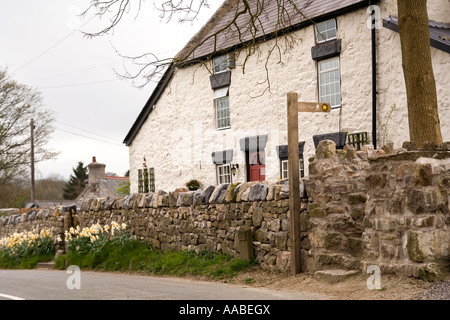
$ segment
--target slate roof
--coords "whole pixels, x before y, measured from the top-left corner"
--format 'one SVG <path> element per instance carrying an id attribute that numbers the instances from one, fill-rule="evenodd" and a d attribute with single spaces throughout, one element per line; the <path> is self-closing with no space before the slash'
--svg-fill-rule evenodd
<path id="1" fill-rule="evenodd" d="M 429 21 L 430 37 L 430 45 L 445 52 L 450 53 L 450 24 L 437 22 L 431 20 Z M 390 15 L 388 19 L 383 19 L 383 26 L 387 28 L 396 32 L 400 31 L 398 30 L 398 18 Z"/>
<path id="2" fill-rule="evenodd" d="M 251 16 L 247 13 L 242 14 L 234 21 L 237 14 L 245 10 L 243 1 L 238 0 L 226 0 L 211 18 L 177 55 L 176 59 L 193 62 L 242 47 L 245 43 L 253 40 L 253 34 L 257 40 L 266 40 L 274 37 L 275 33 L 281 34 L 305 27 L 315 22 L 319 22 L 369 5 L 369 0 L 296 0 L 284 1 L 284 14 L 278 14 L 278 0 L 248 0 L 250 13 L 260 11 L 259 19 L 255 24 L 257 30 L 251 30 Z M 261 2 L 265 5 L 262 9 L 256 6 Z M 375 3 L 380 1 L 371 1 Z"/>

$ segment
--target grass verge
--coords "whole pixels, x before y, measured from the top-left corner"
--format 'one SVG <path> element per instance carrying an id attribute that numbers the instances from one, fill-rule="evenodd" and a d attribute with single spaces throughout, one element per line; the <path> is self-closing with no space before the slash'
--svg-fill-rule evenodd
<path id="1" fill-rule="evenodd" d="M 54 255 L 53 253 L 49 254 L 44 254 L 28 256 L 23 257 L 19 260 L 11 258 L 7 255 L 0 253 L 0 269 L 32 269 L 36 267 L 39 262 L 45 262 L 49 261 L 53 259 Z"/>
<path id="2" fill-rule="evenodd" d="M 254 262 L 246 262 L 239 259 L 235 259 L 228 255 L 203 251 L 197 253 L 192 251 L 163 251 L 154 249 L 149 245 L 139 241 L 135 240 L 130 242 L 125 246 L 115 243 L 110 243 L 102 247 L 101 250 L 85 252 L 71 251 L 65 255 L 58 257 L 55 262 L 55 268 L 64 269 L 71 265 L 77 265 L 82 269 L 106 271 L 135 272 L 156 275 L 185 276 L 199 276 L 214 279 L 220 279 L 231 278 L 239 272 L 244 270 L 254 264 Z"/>

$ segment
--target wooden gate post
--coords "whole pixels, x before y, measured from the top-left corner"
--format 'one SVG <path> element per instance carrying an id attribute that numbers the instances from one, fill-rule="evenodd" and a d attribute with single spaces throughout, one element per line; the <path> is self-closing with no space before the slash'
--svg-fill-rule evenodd
<path id="1" fill-rule="evenodd" d="M 287 119 L 288 141 L 288 162 L 289 184 L 289 202 L 290 222 L 291 244 L 291 265 L 292 273 L 295 275 L 302 272 L 301 246 L 300 223 L 300 198 L 299 175 L 299 167 L 298 124 L 298 94 L 294 92 L 289 92 L 287 95 Z"/>

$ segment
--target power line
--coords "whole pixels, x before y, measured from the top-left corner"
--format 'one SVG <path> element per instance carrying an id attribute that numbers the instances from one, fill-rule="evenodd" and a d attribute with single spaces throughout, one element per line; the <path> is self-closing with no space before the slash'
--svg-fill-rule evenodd
<path id="1" fill-rule="evenodd" d="M 56 128 L 56 130 L 57 130 L 74 135 L 97 141 L 110 144 L 112 145 L 119 146 L 123 147 L 124 146 L 118 143 L 111 142 L 100 139 L 99 139 L 76 133 L 66 130 L 60 128 Z"/>
<path id="2" fill-rule="evenodd" d="M 109 79 L 111 80 L 93 81 L 95 82 L 78 83 L 65 85 L 51 86 L 43 87 L 39 87 L 39 89 L 51 89 L 58 88 L 73 87 L 89 85 L 104 83 L 116 81 L 120 81 L 120 79 Z"/>
<path id="3" fill-rule="evenodd" d="M 72 125 L 59 121 L 56 121 L 56 122 L 61 124 L 64 125 L 80 130 L 93 134 L 98 136 L 112 140 L 116 142 L 120 142 L 114 138 L 111 138 L 109 137 L 95 132 L 85 129 Z"/>
<path id="4" fill-rule="evenodd" d="M 13 71 L 14 74 L 16 72 L 28 65 L 35 61 L 45 54 L 50 51 L 58 45 L 68 38 L 73 34 L 81 29 L 81 27 L 82 27 L 91 21 L 95 17 L 95 15 L 92 17 L 82 25 L 78 28 L 74 30 L 70 33 L 45 50 L 27 62 L 22 65 L 18 68 Z"/>
<path id="5" fill-rule="evenodd" d="M 44 80 L 61 77 L 64 76 L 92 70 L 102 68 L 108 66 L 112 66 L 120 63 L 122 63 L 118 61 L 118 62 L 111 63 L 82 69 L 77 70 L 65 73 L 58 74 L 31 80 L 27 81 L 30 82 L 34 82 Z"/>

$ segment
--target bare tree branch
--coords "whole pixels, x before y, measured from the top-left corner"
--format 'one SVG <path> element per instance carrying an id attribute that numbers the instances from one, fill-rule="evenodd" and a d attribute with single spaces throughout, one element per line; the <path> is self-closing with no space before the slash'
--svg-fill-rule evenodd
<path id="1" fill-rule="evenodd" d="M 226 3 L 230 6 L 225 9 L 234 9 L 234 13 L 226 23 L 209 33 L 202 29 L 197 37 L 188 43 L 182 51 L 172 58 L 158 58 L 155 53 L 147 53 L 137 56 L 129 56 L 123 55 L 116 51 L 122 58 L 133 63 L 139 70 L 134 72 L 124 65 L 125 74 L 115 73 L 125 79 L 132 80 L 135 86 L 142 87 L 151 82 L 158 81 L 166 69 L 170 65 L 182 66 L 191 61 L 195 52 L 207 43 L 213 42 L 212 50 L 202 60 L 195 60 L 196 63 L 200 63 L 212 72 L 205 61 L 221 52 L 218 45 L 219 38 L 224 37 L 238 40 L 238 46 L 237 55 L 244 54 L 243 61 L 241 66 L 243 74 L 250 58 L 255 54 L 267 56 L 264 66 L 266 80 L 258 84 L 267 84 L 262 94 L 270 90 L 269 61 L 276 52 L 278 57 L 278 63 L 282 63 L 282 56 L 292 48 L 297 39 L 291 34 L 285 31 L 294 24 L 294 18 L 314 22 L 305 15 L 295 0 L 231 0 Z M 154 7 L 161 13 L 160 17 L 168 22 L 178 17 L 180 22 L 191 22 L 198 18 L 200 11 L 211 8 L 207 0 L 153 0 Z M 110 0 L 106 1 L 92 0 L 89 7 L 83 12 L 83 16 L 93 11 L 98 17 L 109 16 L 109 25 L 98 32 L 84 34 L 90 38 L 103 35 L 111 31 L 131 9 L 131 0 Z M 276 3 L 276 23 L 272 30 L 264 30 L 264 22 L 273 18 L 269 9 L 273 7 Z M 261 44 L 265 42 L 268 36 L 275 39 L 265 53 L 261 51 Z M 143 0 L 138 0 L 138 14 L 142 9 Z M 142 84 L 135 84 L 139 80 L 143 80 Z M 245 25 L 242 21 L 249 21 Z M 203 30 L 207 35 L 202 34 Z"/>

